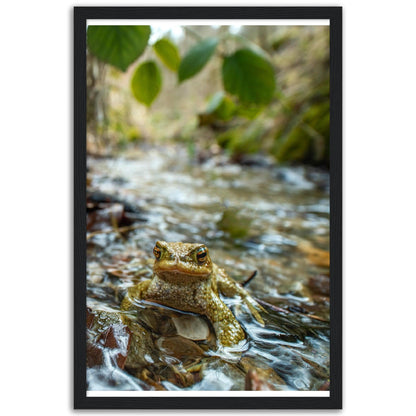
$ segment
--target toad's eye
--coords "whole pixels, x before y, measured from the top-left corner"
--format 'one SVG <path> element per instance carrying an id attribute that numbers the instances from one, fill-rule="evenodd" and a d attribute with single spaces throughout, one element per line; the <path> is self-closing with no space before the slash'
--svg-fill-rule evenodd
<path id="1" fill-rule="evenodd" d="M 156 245 L 153 250 L 153 253 L 156 259 L 160 259 L 161 255 L 161 249 Z"/>
<path id="2" fill-rule="evenodd" d="M 196 257 L 199 263 L 201 263 L 201 264 L 205 262 L 207 257 L 207 250 L 205 247 L 201 247 L 197 249 L 196 253 Z"/>

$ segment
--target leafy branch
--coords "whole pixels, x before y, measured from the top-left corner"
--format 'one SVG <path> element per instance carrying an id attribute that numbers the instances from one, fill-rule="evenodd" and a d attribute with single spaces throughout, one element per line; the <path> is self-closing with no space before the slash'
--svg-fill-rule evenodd
<path id="1" fill-rule="evenodd" d="M 245 46 L 228 55 L 220 54 L 222 61 L 222 75 L 224 90 L 228 93 L 238 98 L 242 103 L 262 105 L 268 104 L 272 99 L 276 85 L 274 70 L 266 55 L 251 45 L 247 46 L 247 39 L 238 36 L 234 38 L 244 42 Z M 87 44 L 90 52 L 103 61 L 124 72 L 142 55 L 149 43 L 151 28 L 147 26 L 89 26 L 87 33 Z M 163 64 L 171 70 L 177 72 L 179 84 L 197 75 L 207 65 L 223 38 L 214 37 L 203 39 L 192 30 L 193 36 L 199 39 L 181 59 L 177 46 L 168 39 L 161 39 L 152 46 L 156 55 Z M 150 106 L 160 92 L 162 84 L 162 74 L 155 60 L 149 60 L 139 64 L 136 68 L 131 83 L 131 87 L 134 97 L 146 106 Z"/>

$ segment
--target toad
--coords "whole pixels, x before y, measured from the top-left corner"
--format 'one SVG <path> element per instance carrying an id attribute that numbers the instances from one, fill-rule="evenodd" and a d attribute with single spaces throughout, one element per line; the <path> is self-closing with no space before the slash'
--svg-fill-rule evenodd
<path id="1" fill-rule="evenodd" d="M 229 277 L 225 271 L 212 262 L 208 249 L 204 244 L 193 244 L 189 243 L 157 241 L 153 251 L 155 258 L 152 279 L 144 281 L 130 288 L 126 296 L 121 303 L 121 309 L 126 311 L 134 309 L 134 302 L 138 300 L 149 300 L 170 307 L 181 310 L 205 315 L 213 325 L 218 343 L 222 346 L 230 347 L 245 339 L 245 333 L 231 311 L 220 298 L 220 294 L 229 297 L 240 296 L 258 322 L 264 326 L 263 320 L 259 312 L 264 310 L 249 294 L 244 288 Z"/>

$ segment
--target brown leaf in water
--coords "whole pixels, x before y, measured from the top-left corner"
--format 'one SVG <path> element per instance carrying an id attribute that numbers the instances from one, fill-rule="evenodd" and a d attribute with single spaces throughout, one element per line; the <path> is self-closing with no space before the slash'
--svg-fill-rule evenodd
<path id="1" fill-rule="evenodd" d="M 193 358 L 197 359 L 204 355 L 204 351 L 194 342 L 188 339 L 184 338 L 180 336 L 174 336 L 172 337 L 163 337 L 159 338 L 156 344 L 165 354 L 172 356 L 181 360 L 181 361 L 186 360 L 188 361 L 193 359 Z"/>
<path id="2" fill-rule="evenodd" d="M 305 254 L 308 261 L 316 266 L 321 267 L 328 267 L 329 269 L 330 263 L 330 254 L 328 251 L 324 250 L 314 247 L 311 243 L 306 241 L 303 241 L 298 244 L 298 249 Z"/>
<path id="3" fill-rule="evenodd" d="M 182 316 L 174 317 L 172 319 L 176 328 L 178 335 L 191 340 L 208 340 L 210 333 L 210 329 L 207 323 L 203 318 L 199 316 L 187 315 Z"/>
<path id="4" fill-rule="evenodd" d="M 308 282 L 308 286 L 312 292 L 316 294 L 325 296 L 329 296 L 330 292 L 330 279 L 328 275 L 319 274 L 313 276 L 309 278 Z"/>

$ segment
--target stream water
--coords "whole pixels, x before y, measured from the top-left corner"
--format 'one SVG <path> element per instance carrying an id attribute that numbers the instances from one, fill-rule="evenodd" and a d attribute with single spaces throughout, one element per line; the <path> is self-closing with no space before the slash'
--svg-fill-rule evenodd
<path id="1" fill-rule="evenodd" d="M 88 390 L 151 390 L 155 389 L 226 390 L 261 389 L 294 390 L 328 390 L 329 383 L 329 173 L 314 168 L 277 166 L 265 160 L 259 165 L 244 166 L 228 163 L 222 156 L 214 157 L 202 164 L 190 163 L 185 149 L 177 147 L 148 149 L 114 158 L 88 158 L 88 186 L 90 210 L 88 216 L 87 287 L 87 305 L 92 312 L 102 311 L 118 315 L 120 302 L 128 286 L 151 277 L 153 259 L 152 250 L 156 240 L 205 243 L 209 247 L 212 260 L 237 281 L 243 282 L 256 270 L 256 275 L 245 287 L 265 308 L 265 327 L 260 326 L 238 300 L 223 298 L 247 333 L 247 342 L 239 351 L 217 352 L 208 342 L 195 342 L 159 329 L 149 324 L 151 318 L 141 318 L 141 312 L 163 316 L 166 311 L 153 305 L 138 305 L 137 317 L 142 333 L 136 352 L 141 365 L 120 369 L 116 363 L 120 349 L 101 348 L 103 359 L 87 367 Z M 97 340 L 100 335 L 96 330 L 89 329 L 89 339 Z"/>

